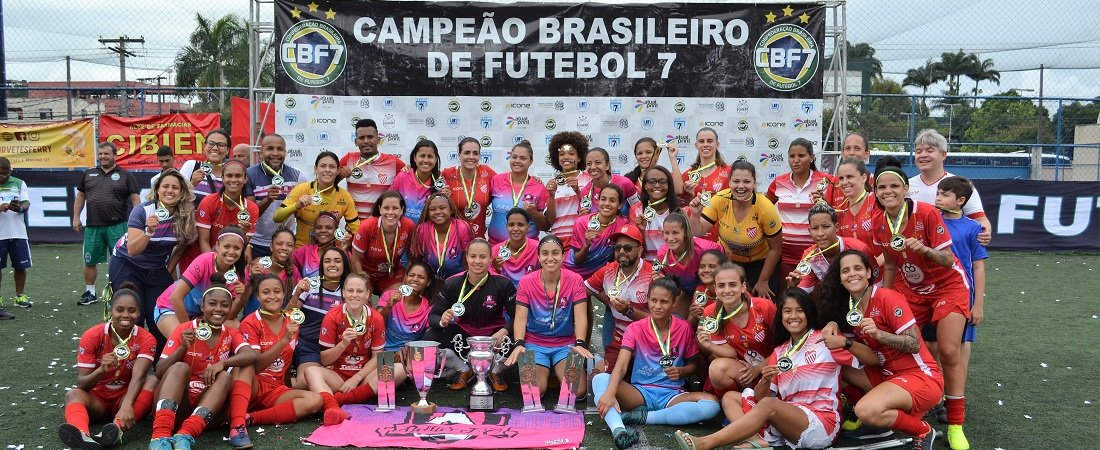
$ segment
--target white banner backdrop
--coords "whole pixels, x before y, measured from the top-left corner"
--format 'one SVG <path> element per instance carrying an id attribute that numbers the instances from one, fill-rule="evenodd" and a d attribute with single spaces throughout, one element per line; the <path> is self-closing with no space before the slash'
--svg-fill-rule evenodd
<path id="1" fill-rule="evenodd" d="M 822 138 L 822 100 L 816 99 L 616 97 L 550 97 L 348 96 L 277 94 L 276 131 L 287 139 L 288 163 L 311 174 L 316 155 L 326 150 L 342 155 L 357 150 L 354 144 L 354 123 L 366 117 L 378 122 L 382 152 L 398 155 L 406 164 L 415 142 L 428 138 L 438 145 L 443 167 L 457 165 L 457 143 L 467 136 L 477 138 L 483 144 L 482 161 L 498 172 L 507 171 L 507 154 L 513 144 L 526 139 L 532 143 L 536 154 L 531 173 L 545 181 L 555 174 L 546 157 L 551 136 L 561 131 L 577 131 L 589 137 L 590 147 L 602 147 L 610 153 L 613 172 L 624 173 L 634 168 L 633 144 L 643 136 L 678 144 L 681 169 L 686 170 L 695 159 L 694 135 L 702 126 L 717 129 L 721 153 L 727 162 L 745 158 L 757 167 L 758 189 L 763 191 L 774 177 L 789 170 L 786 156 L 789 143 L 797 137 L 807 138 L 817 148 Z M 667 164 L 667 156 L 662 156 L 661 165 Z"/>

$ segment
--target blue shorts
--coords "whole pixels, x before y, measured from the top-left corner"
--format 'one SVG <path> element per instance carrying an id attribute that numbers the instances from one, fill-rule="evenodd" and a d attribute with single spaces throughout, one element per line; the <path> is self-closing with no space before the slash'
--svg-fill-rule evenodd
<path id="1" fill-rule="evenodd" d="M 572 346 L 568 345 L 560 347 L 545 347 L 530 343 L 525 343 L 526 350 L 535 353 L 535 364 L 548 368 L 552 368 L 558 363 L 566 359 L 571 351 Z"/>
<path id="2" fill-rule="evenodd" d="M 321 364 L 321 359 L 320 354 L 321 350 L 318 342 L 307 339 L 300 339 L 298 342 L 294 352 L 294 366 L 297 367 L 305 363 L 316 363 Z"/>
<path id="3" fill-rule="evenodd" d="M 154 324 L 159 322 L 159 319 L 165 315 L 175 315 L 175 310 L 172 308 L 155 307 L 153 314 L 153 322 Z M 182 323 L 183 321 L 179 321 Z"/>
<path id="4" fill-rule="evenodd" d="M 682 389 L 652 386 L 637 385 L 633 385 L 641 394 L 645 400 L 645 406 L 650 410 L 657 410 L 666 408 L 670 401 L 677 396 L 686 393 Z"/>
<path id="5" fill-rule="evenodd" d="M 937 342 L 937 332 L 935 327 L 931 324 L 926 324 L 921 330 L 922 339 L 927 342 Z M 967 321 L 965 327 L 962 342 L 976 342 L 976 333 L 977 327 Z"/>
<path id="6" fill-rule="evenodd" d="M 12 239 L 4 239 L 0 240 L 0 269 L 8 267 L 7 262 L 10 255 L 13 268 L 17 271 L 23 271 L 33 266 L 28 240 L 20 238 L 14 238 Z"/>

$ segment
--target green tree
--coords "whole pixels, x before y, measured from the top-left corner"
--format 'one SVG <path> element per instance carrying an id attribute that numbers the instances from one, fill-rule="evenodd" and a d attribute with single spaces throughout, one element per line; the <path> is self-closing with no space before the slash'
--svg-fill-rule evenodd
<path id="1" fill-rule="evenodd" d="M 210 95 L 210 91 L 203 92 L 201 88 L 226 87 L 246 87 L 248 83 L 248 60 L 247 27 L 241 19 L 233 13 L 213 21 L 201 14 L 196 14 L 197 27 L 190 36 L 189 45 L 181 50 L 176 58 L 177 86 L 190 87 L 200 88 L 190 92 L 200 94 L 200 107 L 205 110 L 222 110 L 225 106 L 225 91 L 218 91 L 216 95 Z"/>
<path id="2" fill-rule="evenodd" d="M 875 50 L 870 44 L 866 43 L 853 44 L 846 41 L 846 46 L 847 57 L 849 61 L 856 60 L 867 60 L 869 64 L 872 78 L 882 78 L 882 62 L 875 57 Z"/>
<path id="3" fill-rule="evenodd" d="M 961 49 L 955 53 L 942 53 L 939 67 L 945 75 L 948 86 L 946 96 L 958 96 L 960 92 L 960 81 L 961 77 L 971 73 L 977 73 L 976 67 L 981 66 L 975 55 L 964 53 Z"/>
<path id="4" fill-rule="evenodd" d="M 904 86 L 912 86 L 922 88 L 922 95 L 927 96 L 929 87 L 945 79 L 945 75 L 940 68 L 938 63 L 934 63 L 929 58 L 924 66 L 911 69 L 908 70 L 902 84 Z M 925 116 L 929 115 L 929 110 L 926 98 L 922 98 L 920 113 Z"/>
<path id="5" fill-rule="evenodd" d="M 1076 101 L 1072 103 L 1063 105 L 1060 112 L 1062 123 L 1062 139 L 1061 143 L 1073 143 L 1075 139 L 1075 130 L 1077 125 L 1092 124 L 1100 123 L 1100 97 L 1096 97 L 1095 101 L 1082 103 Z"/>
<path id="6" fill-rule="evenodd" d="M 1037 106 L 1027 99 L 999 98 L 986 100 L 972 115 L 965 133 L 965 139 L 969 142 L 1031 144 L 1036 142 L 1038 133 L 1040 142 L 1048 142 L 1051 135 L 1052 126 L 1044 110 L 1037 110 Z M 1012 152 L 1026 149 L 1020 146 L 984 146 L 964 145 L 961 151 L 986 152 Z M 1011 97 L 1021 97 L 1014 89 L 996 96 Z"/>
<path id="7" fill-rule="evenodd" d="M 975 64 L 973 72 L 965 75 L 976 83 L 972 92 L 974 96 L 980 95 L 979 83 L 983 81 L 991 81 L 998 85 L 1000 84 L 1000 72 L 994 69 L 994 64 L 992 59 L 987 59 L 976 62 L 980 59 L 976 55 L 970 55 L 974 57 Z M 977 99 L 974 99 L 974 106 L 977 107 Z"/>

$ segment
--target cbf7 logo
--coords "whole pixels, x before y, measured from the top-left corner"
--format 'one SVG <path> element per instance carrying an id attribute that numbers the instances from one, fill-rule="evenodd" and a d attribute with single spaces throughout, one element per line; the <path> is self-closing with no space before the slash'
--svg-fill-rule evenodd
<path id="1" fill-rule="evenodd" d="M 791 91 L 801 88 L 812 80 L 818 68 L 818 45 L 812 35 L 801 27 L 790 24 L 782 24 L 771 28 L 764 32 L 756 44 L 754 55 L 754 64 L 758 75 L 765 84 L 778 91 Z"/>
<path id="2" fill-rule="evenodd" d="M 346 65 L 346 49 L 344 40 L 338 30 L 325 22 L 311 19 L 302 21 L 289 28 L 281 39 L 280 58 L 283 69 L 292 80 L 303 86 L 316 87 L 326 86 L 340 77 Z"/>

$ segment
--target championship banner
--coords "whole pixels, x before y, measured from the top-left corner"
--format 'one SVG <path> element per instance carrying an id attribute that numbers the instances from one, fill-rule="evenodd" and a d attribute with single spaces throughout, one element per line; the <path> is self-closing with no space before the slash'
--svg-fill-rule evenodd
<path id="1" fill-rule="evenodd" d="M 536 412 L 522 413 L 516 410 L 500 409 L 494 412 L 473 412 L 460 409 L 441 407 L 433 414 L 416 414 L 408 407 L 399 407 L 395 411 L 379 412 L 366 405 L 347 405 L 342 408 L 351 414 L 351 418 L 337 425 L 320 427 L 304 440 L 309 443 L 331 447 L 453 449 L 515 449 L 526 448 L 549 449 L 571 449 L 581 447 L 585 429 L 584 416 L 579 414 L 561 414 L 550 412 Z"/>
<path id="2" fill-rule="evenodd" d="M 113 142 L 119 149 L 117 163 L 122 167 L 133 170 L 140 169 L 159 170 L 156 153 L 160 146 L 166 145 L 172 148 L 175 154 L 177 168 L 186 160 L 199 159 L 204 150 L 205 134 L 220 127 L 220 113 L 181 113 L 136 117 L 118 117 L 105 115 L 100 117 L 100 142 Z"/>
<path id="3" fill-rule="evenodd" d="M 54 243 L 79 243 L 83 241 L 83 234 L 75 232 L 72 228 L 72 210 L 77 190 L 76 187 L 85 170 L 67 171 L 17 170 L 11 175 L 25 181 L 29 190 L 31 207 L 25 214 L 28 231 L 28 237 L 31 244 Z M 156 172 L 140 171 L 133 173 L 142 191 L 140 197 L 144 200 L 149 190 L 150 181 Z M 86 210 L 82 214 L 82 222 L 86 224 Z"/>
<path id="4" fill-rule="evenodd" d="M 0 124 L 0 155 L 9 159 L 13 168 L 70 169 L 91 167 L 96 165 L 94 128 L 91 119 L 37 124 Z"/>
<path id="5" fill-rule="evenodd" d="M 318 152 L 327 150 L 342 154 L 354 150 L 354 122 L 369 117 L 379 123 L 380 149 L 405 159 L 419 139 L 430 139 L 440 147 L 443 167 L 457 164 L 457 143 L 469 135 L 483 144 L 482 161 L 499 172 L 507 169 L 506 156 L 512 145 L 528 139 L 537 153 L 531 173 L 545 180 L 554 174 L 545 158 L 550 137 L 561 131 L 577 131 L 587 136 L 592 147 L 604 147 L 611 155 L 613 171 L 622 173 L 634 168 L 633 147 L 638 138 L 647 137 L 679 145 L 678 162 L 684 170 L 696 159 L 695 134 L 703 126 L 715 129 L 724 160 L 746 159 L 756 165 L 760 187 L 788 169 L 786 154 L 790 140 L 803 136 L 818 145 L 822 138 L 822 52 L 825 26 L 824 7 L 821 3 L 762 4 L 696 3 L 655 4 L 445 3 L 411 1 L 325 4 L 277 0 L 276 5 L 276 37 L 279 56 L 276 69 L 276 131 L 287 138 L 289 164 L 309 168 Z"/>
<path id="6" fill-rule="evenodd" d="M 1100 251 L 1100 182 L 1061 182 L 1018 180 L 997 180 L 973 179 L 972 182 L 981 196 L 984 210 L 994 228 L 990 249 L 1057 251 Z"/>

